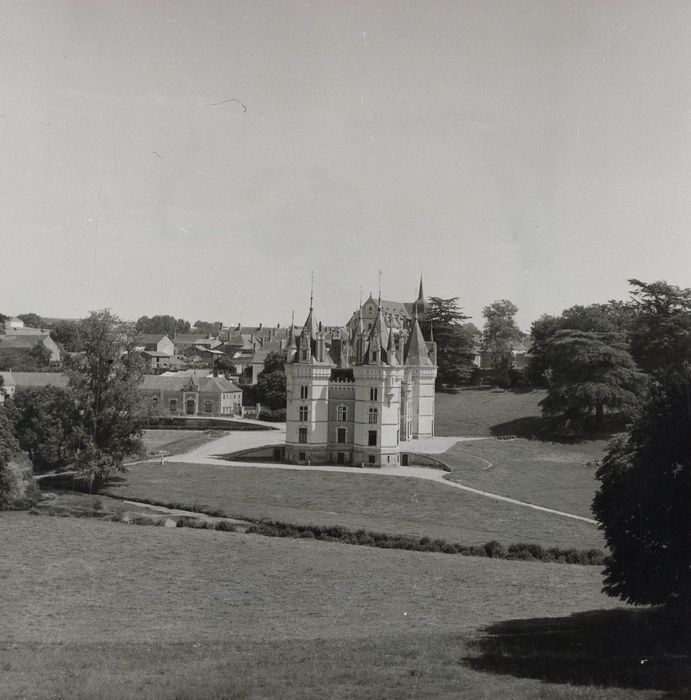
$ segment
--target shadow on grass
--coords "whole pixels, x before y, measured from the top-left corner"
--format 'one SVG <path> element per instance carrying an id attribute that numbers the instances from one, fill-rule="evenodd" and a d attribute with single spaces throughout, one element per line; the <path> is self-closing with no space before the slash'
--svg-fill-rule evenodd
<path id="1" fill-rule="evenodd" d="M 513 435 L 522 438 L 556 443 L 573 444 L 597 440 L 609 440 L 626 429 L 626 419 L 615 417 L 608 420 L 604 426 L 585 425 L 579 431 L 565 431 L 561 425 L 553 419 L 540 416 L 526 416 L 490 426 L 490 431 L 493 436 Z"/>
<path id="2" fill-rule="evenodd" d="M 673 691 L 670 697 L 690 697 L 676 693 L 691 691 L 691 632 L 686 615 L 655 609 L 629 609 L 587 612 L 560 618 L 541 618 L 501 622 L 485 628 L 483 637 L 473 642 L 471 647 L 479 655 L 462 659 L 465 664 L 478 671 L 565 684 Z"/>

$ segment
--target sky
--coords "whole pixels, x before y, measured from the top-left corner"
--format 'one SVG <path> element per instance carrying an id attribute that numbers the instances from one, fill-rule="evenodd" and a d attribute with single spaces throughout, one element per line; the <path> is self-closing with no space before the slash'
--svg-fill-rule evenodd
<path id="1" fill-rule="evenodd" d="M 559 313 L 568 306 L 628 298 L 628 278 L 691 285 L 691 3 L 583 0 L 294 2 L 211 0 L 60 0 L 39 2 L 0 0 L 0 312 L 76 318 L 106 307 L 126 320 L 154 314 L 249 325 L 300 322 L 308 311 L 312 273 L 316 316 L 328 324 L 345 323 L 363 297 L 381 288 L 384 299 L 414 301 L 421 273 L 427 295 L 460 298 L 460 305 L 481 327 L 483 306 L 506 297 L 518 305 L 517 323 L 526 330 L 543 313 Z"/>

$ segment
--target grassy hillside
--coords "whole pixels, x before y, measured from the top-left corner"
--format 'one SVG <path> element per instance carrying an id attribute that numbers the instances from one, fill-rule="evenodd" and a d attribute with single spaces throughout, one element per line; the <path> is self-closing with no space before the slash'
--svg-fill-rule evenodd
<path id="1" fill-rule="evenodd" d="M 342 697 L 587 698 L 616 700 L 661 697 L 639 688 L 668 687 L 675 674 L 659 673 L 667 648 L 648 638 L 650 629 L 630 624 L 630 613 L 613 610 L 588 617 L 568 617 L 573 613 L 611 608 L 616 604 L 599 592 L 602 579 L 594 567 L 512 562 L 373 549 L 309 541 L 273 539 L 208 531 L 138 527 L 113 523 L 1 513 L 3 540 L 0 646 L 3 698 L 151 698 L 268 697 L 301 698 Z M 642 637 L 634 647 L 619 634 L 624 622 Z M 512 625 L 523 625 L 521 636 L 512 633 Z M 675 663 L 688 663 L 688 650 Z M 580 656 L 577 667 L 568 662 Z"/>
<path id="2" fill-rule="evenodd" d="M 491 500 L 483 497 L 418 479 L 367 474 L 320 471 L 299 471 L 265 468 L 167 463 L 163 465 L 144 463 L 132 467 L 121 483 L 108 491 L 119 496 L 218 509 L 233 517 L 264 518 L 300 524 L 339 525 L 354 529 L 360 528 L 389 533 L 436 537 L 465 544 L 481 544 L 495 539 L 505 544 L 527 541 L 551 547 L 603 548 L 602 538 L 594 525 Z"/>

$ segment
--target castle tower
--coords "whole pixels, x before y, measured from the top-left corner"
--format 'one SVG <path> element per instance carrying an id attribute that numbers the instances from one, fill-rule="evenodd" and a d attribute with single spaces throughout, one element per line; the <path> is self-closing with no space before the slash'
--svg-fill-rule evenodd
<path id="1" fill-rule="evenodd" d="M 406 421 L 404 432 L 406 439 L 413 438 L 432 437 L 434 433 L 435 383 L 437 368 L 431 359 L 415 313 L 412 329 L 407 341 L 404 354 L 404 367 L 405 371 L 403 396 L 408 396 L 407 408 L 404 412 Z"/>
<path id="2" fill-rule="evenodd" d="M 366 350 L 362 363 L 353 367 L 353 375 L 355 384 L 353 454 L 353 462 L 373 466 L 384 466 L 398 463 L 399 451 L 400 394 L 404 371 L 398 362 L 395 354 L 393 335 L 386 326 L 380 306 L 379 312 L 368 337 Z"/>
<path id="3" fill-rule="evenodd" d="M 333 364 L 326 353 L 325 338 L 321 325 L 317 325 L 311 303 L 309 313 L 292 360 L 286 364 L 287 403 L 286 414 L 286 459 L 294 463 L 318 463 L 328 461 L 328 411 L 329 381 Z"/>

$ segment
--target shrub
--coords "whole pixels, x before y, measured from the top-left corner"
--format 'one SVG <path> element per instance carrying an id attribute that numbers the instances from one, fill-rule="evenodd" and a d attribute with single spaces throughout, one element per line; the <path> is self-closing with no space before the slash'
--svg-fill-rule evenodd
<path id="1" fill-rule="evenodd" d="M 232 523 L 226 520 L 219 520 L 215 525 L 215 529 L 220 531 L 233 532 L 237 530 L 236 526 Z"/>
<path id="2" fill-rule="evenodd" d="M 502 544 L 495 540 L 489 542 L 484 545 L 485 552 L 487 557 L 496 558 L 505 558 L 507 554 L 506 550 Z"/>

